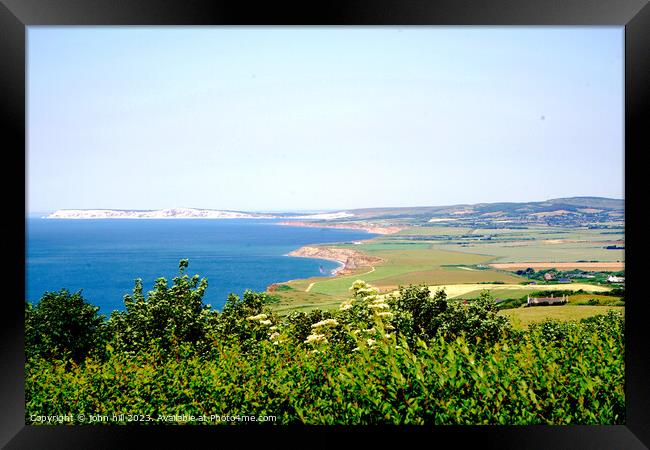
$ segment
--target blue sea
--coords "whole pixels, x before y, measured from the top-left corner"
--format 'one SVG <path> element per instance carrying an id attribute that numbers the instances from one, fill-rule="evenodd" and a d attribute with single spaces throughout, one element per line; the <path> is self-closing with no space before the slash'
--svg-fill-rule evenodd
<path id="1" fill-rule="evenodd" d="M 135 279 L 142 278 L 145 292 L 151 290 L 156 278 L 166 277 L 171 285 L 172 278 L 178 275 L 179 259 L 189 258 L 188 276 L 197 274 L 208 279 L 208 288 L 203 301 L 220 310 L 230 292 L 240 295 L 247 289 L 263 292 L 271 283 L 322 275 L 322 270 L 327 274 L 339 264 L 331 261 L 283 256 L 291 251 L 307 244 L 345 242 L 371 238 L 376 235 L 354 230 L 296 227 L 278 225 L 276 220 L 256 219 L 252 220 L 236 219 L 216 220 L 184 219 L 139 220 L 135 219 L 67 220 L 28 218 L 26 233 L 26 300 L 36 303 L 46 291 L 57 291 L 66 287 L 71 293 L 81 289 L 85 299 L 100 308 L 100 313 L 108 315 L 113 310 L 123 310 L 123 296 L 132 293 Z"/>

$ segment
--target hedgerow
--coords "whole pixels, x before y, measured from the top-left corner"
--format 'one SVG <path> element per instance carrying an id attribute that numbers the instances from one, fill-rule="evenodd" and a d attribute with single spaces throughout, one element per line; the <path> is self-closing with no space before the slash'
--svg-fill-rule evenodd
<path id="1" fill-rule="evenodd" d="M 486 294 L 469 306 L 450 301 L 442 291 L 431 294 L 425 286 L 406 286 L 393 296 L 382 296 L 361 280 L 353 284 L 351 298 L 336 311 L 317 311 L 279 316 L 268 309 L 265 294 L 247 291 L 242 298 L 231 295 L 221 313 L 199 306 L 206 285 L 181 273 L 170 290 L 161 281 L 147 298 L 136 294 L 137 314 L 131 309 L 108 320 L 97 350 L 88 352 L 82 361 L 65 353 L 31 352 L 26 362 L 26 421 L 32 424 L 34 416 L 81 415 L 143 415 L 153 418 L 171 415 L 273 415 L 278 423 L 335 424 L 620 424 L 625 422 L 624 386 L 623 317 L 614 312 L 577 322 L 562 323 L 550 321 L 530 326 L 527 331 L 515 331 L 507 320 L 497 315 L 494 301 Z M 129 346 L 125 337 L 136 334 L 153 337 Z M 165 303 L 176 313 L 154 314 Z"/>

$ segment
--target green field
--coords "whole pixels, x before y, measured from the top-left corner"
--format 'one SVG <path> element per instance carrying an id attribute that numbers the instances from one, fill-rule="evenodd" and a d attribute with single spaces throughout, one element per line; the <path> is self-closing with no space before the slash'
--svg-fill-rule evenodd
<path id="1" fill-rule="evenodd" d="M 462 283 L 454 284 L 429 285 L 431 292 L 441 289 L 445 290 L 448 298 L 467 299 L 477 298 L 486 289 L 494 298 L 509 299 L 518 299 L 534 292 L 547 291 L 549 296 L 554 291 L 571 290 L 575 291 L 582 290 L 589 294 L 578 294 L 569 296 L 569 304 L 580 305 L 587 305 L 590 299 L 595 299 L 601 304 L 618 304 L 621 298 L 597 294 L 612 290 L 608 287 L 583 283 L 541 285 L 497 284 Z M 284 301 L 279 302 L 274 308 L 279 312 L 294 310 L 307 311 L 320 308 L 325 309 L 337 308 L 346 296 L 350 285 L 345 288 L 346 293 L 340 296 L 336 296 L 313 292 L 303 292 L 308 285 L 307 280 L 301 280 L 295 283 L 289 292 L 283 292 L 286 296 Z M 344 278 L 349 281 L 365 277 L 357 277 L 352 276 Z"/>
<path id="2" fill-rule="evenodd" d="M 605 250 L 603 245 L 596 242 L 562 243 L 558 244 L 546 244 L 537 240 L 528 242 L 475 242 L 459 244 L 440 244 L 436 247 L 442 250 L 484 255 L 493 257 L 493 262 L 565 262 L 588 261 L 609 262 L 624 261 L 624 250 Z"/>
<path id="3" fill-rule="evenodd" d="M 487 268 L 487 264 L 494 262 L 535 262 L 624 261 L 624 250 L 604 250 L 607 244 L 624 237 L 623 233 L 607 230 L 537 226 L 521 229 L 460 228 L 436 224 L 431 226 L 409 227 L 396 234 L 377 237 L 359 244 L 330 245 L 339 248 L 350 248 L 385 260 L 373 267 L 362 267 L 347 275 L 335 277 L 320 277 L 286 282 L 285 290 L 275 293 L 280 300 L 273 307 L 280 312 L 321 308 L 336 308 L 349 294 L 349 288 L 355 280 L 360 279 L 370 283 L 384 293 L 394 291 L 400 286 L 412 284 L 427 284 L 434 290 L 439 286 L 444 286 L 450 298 L 475 298 L 486 288 L 496 298 L 520 298 L 531 292 L 543 290 L 582 289 L 587 292 L 602 292 L 610 289 L 592 284 L 580 283 L 526 286 L 520 283 L 528 280 L 509 271 Z M 505 284 L 488 284 L 498 281 Z"/>
<path id="4" fill-rule="evenodd" d="M 468 233 L 472 230 L 470 228 L 438 226 L 409 227 L 405 229 L 392 236 L 456 236 Z"/>
<path id="5" fill-rule="evenodd" d="M 504 228 L 500 229 L 480 228 L 471 229 L 471 234 L 484 234 L 497 235 L 501 237 L 542 240 L 545 239 L 561 239 L 584 240 L 594 241 L 603 240 L 615 240 L 624 238 L 624 234 L 622 231 L 579 228 L 569 228 L 537 226 L 533 226 L 523 229 Z"/>
<path id="6" fill-rule="evenodd" d="M 623 302 L 622 302 L 620 297 L 611 296 L 609 295 L 587 294 L 576 294 L 568 297 L 568 303 L 576 305 L 590 305 L 589 301 L 590 302 L 597 302 L 598 305 L 613 306 L 623 306 Z"/>
<path id="7" fill-rule="evenodd" d="M 507 283 L 519 283 L 524 279 L 507 272 L 494 269 L 473 270 L 472 266 L 489 261 L 489 257 L 456 252 L 445 251 L 432 248 L 431 243 L 413 243 L 378 239 L 359 245 L 339 245 L 335 247 L 352 248 L 372 256 L 381 258 L 386 261 L 372 268 L 360 268 L 352 274 L 336 277 L 322 277 L 305 280 L 295 280 L 284 283 L 292 289 L 276 293 L 282 299 L 274 306 L 277 311 L 285 311 L 293 309 L 302 310 L 337 307 L 349 294 L 349 288 L 355 280 L 359 279 L 369 282 L 384 292 L 395 290 L 401 285 L 416 284 L 469 283 L 500 281 Z M 456 265 L 453 267 L 443 267 L 443 265 Z"/>
<path id="8" fill-rule="evenodd" d="M 584 283 L 573 283 L 545 285 L 495 284 L 477 284 L 450 284 L 434 286 L 430 286 L 430 290 L 444 289 L 448 298 L 476 298 L 483 290 L 487 290 L 496 298 L 518 298 L 536 291 L 548 291 L 549 295 L 554 291 L 571 290 L 575 291 L 582 290 L 586 292 L 606 292 L 612 289 L 608 287 L 595 285 Z"/>
<path id="9" fill-rule="evenodd" d="M 473 229 L 468 235 L 475 235 L 482 239 L 458 238 L 436 244 L 438 249 L 478 254 L 494 257 L 493 262 L 531 262 L 624 261 L 624 250 L 608 250 L 603 248 L 615 241 L 624 239 L 624 234 L 607 230 L 601 230 L 574 228 L 531 227 L 527 229 Z"/>
<path id="10" fill-rule="evenodd" d="M 425 244 L 397 243 L 389 241 L 385 242 L 353 246 L 368 255 L 383 258 L 386 262 L 375 267 L 373 271 L 366 269 L 366 273 L 362 275 L 358 273 L 351 275 L 326 279 L 316 282 L 310 290 L 316 293 L 340 297 L 348 294 L 349 287 L 357 279 L 361 279 L 370 283 L 383 291 L 396 289 L 400 285 L 424 283 L 429 284 L 439 284 L 451 281 L 455 283 L 489 281 L 500 281 L 514 283 L 521 282 L 522 278 L 512 275 L 508 272 L 495 270 L 466 270 L 459 267 L 442 267 L 443 264 L 465 265 L 470 266 L 488 261 L 490 257 L 439 250 L 432 248 L 431 244 Z"/>
<path id="11" fill-rule="evenodd" d="M 606 314 L 609 309 L 618 311 L 624 314 L 625 307 L 599 306 L 582 306 L 566 304 L 567 305 L 553 306 L 521 307 L 520 308 L 503 310 L 498 313 L 501 315 L 507 316 L 515 327 L 524 328 L 532 323 L 539 322 L 549 319 L 554 319 L 562 321 L 577 320 L 582 319 L 599 314 Z"/>

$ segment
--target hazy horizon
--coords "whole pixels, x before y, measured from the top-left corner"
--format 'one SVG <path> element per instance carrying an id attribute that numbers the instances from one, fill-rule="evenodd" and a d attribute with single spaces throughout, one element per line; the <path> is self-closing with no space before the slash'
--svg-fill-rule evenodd
<path id="1" fill-rule="evenodd" d="M 624 198 L 623 27 L 29 27 L 27 31 L 27 210 L 30 215 L 62 209 L 130 209 L 151 210 L 180 207 L 255 212 L 308 212 L 390 207 L 440 206 L 485 203 L 533 202 L 568 197 Z"/>
<path id="2" fill-rule="evenodd" d="M 350 210 L 367 209 L 400 208 L 420 208 L 433 207 L 456 206 L 498 203 L 531 203 L 544 202 L 550 200 L 556 200 L 551 198 L 543 200 L 533 200 L 517 202 L 502 202 L 498 201 L 492 202 L 477 202 L 457 204 L 440 204 L 418 205 L 406 205 L 400 206 L 386 205 L 368 208 L 364 207 L 352 208 L 312 209 L 298 209 L 250 210 L 223 210 L 226 211 L 260 213 L 314 213 L 337 212 Z M 28 215 L 33 215 L 44 214 L 66 209 L 71 210 L 124 210 L 143 211 L 158 210 L 178 208 L 184 208 L 204 210 L 219 210 L 216 208 L 207 208 L 199 206 L 176 205 L 160 208 L 64 208 L 36 211 L 28 211 Z M 619 200 L 624 201 L 624 198 L 601 197 L 591 196 L 564 196 L 556 198 L 568 199 L 573 198 L 597 198 L 611 200 Z"/>

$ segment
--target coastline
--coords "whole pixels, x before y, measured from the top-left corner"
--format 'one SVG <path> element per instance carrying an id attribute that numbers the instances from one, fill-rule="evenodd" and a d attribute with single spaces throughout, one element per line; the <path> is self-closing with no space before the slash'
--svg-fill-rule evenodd
<path id="1" fill-rule="evenodd" d="M 343 249 L 325 246 L 316 246 L 317 244 L 303 246 L 284 255 L 291 257 L 301 257 L 326 260 L 338 263 L 338 267 L 330 271 L 331 275 L 334 277 L 351 273 L 354 269 L 362 267 L 371 267 L 384 261 L 383 259 L 376 257 L 369 256 L 357 250 L 351 249 Z M 347 229 L 367 231 L 370 234 L 375 234 L 384 235 L 397 233 L 405 228 L 403 227 L 389 226 L 379 226 L 361 223 L 327 223 L 296 221 L 284 221 L 276 223 L 276 225 L 317 228 Z M 295 281 L 297 280 L 291 280 L 284 282 L 277 282 L 273 283 L 267 287 L 267 291 L 272 292 L 280 285 L 287 282 Z"/>
<path id="2" fill-rule="evenodd" d="M 346 266 L 346 262 L 339 259 L 329 257 L 317 256 L 306 256 L 295 254 L 299 252 L 306 247 L 302 247 L 289 253 L 282 256 L 291 257 L 306 257 L 331 261 L 335 262 L 339 264 L 339 266 L 329 272 L 333 278 L 339 275 L 345 270 Z M 301 278 L 284 281 L 274 282 L 266 287 L 266 291 L 271 293 L 275 291 L 280 285 L 300 280 L 302 280 Z"/>
<path id="3" fill-rule="evenodd" d="M 382 226 L 360 223 L 322 223 L 316 222 L 294 221 L 284 221 L 276 223 L 279 225 L 301 227 L 322 228 L 345 229 L 362 230 L 374 234 L 386 235 L 390 234 L 394 234 L 404 229 L 404 227 L 390 226 Z"/>
<path id="4" fill-rule="evenodd" d="M 369 256 L 357 250 L 352 249 L 328 247 L 326 246 L 319 247 L 313 246 L 304 246 L 287 254 L 287 256 L 321 259 L 332 261 L 339 263 L 339 267 L 331 271 L 333 276 L 343 275 L 352 272 L 355 268 L 370 267 L 385 261 L 377 257 Z"/>
<path id="5" fill-rule="evenodd" d="M 330 274 L 334 276 L 338 275 L 341 271 L 345 269 L 346 265 L 346 261 L 345 260 L 333 258 L 334 257 L 320 256 L 316 255 L 316 256 L 296 254 L 306 247 L 302 247 L 289 253 L 284 255 L 288 257 L 302 257 L 309 258 L 318 259 L 336 262 L 339 266 L 331 270 Z"/>

